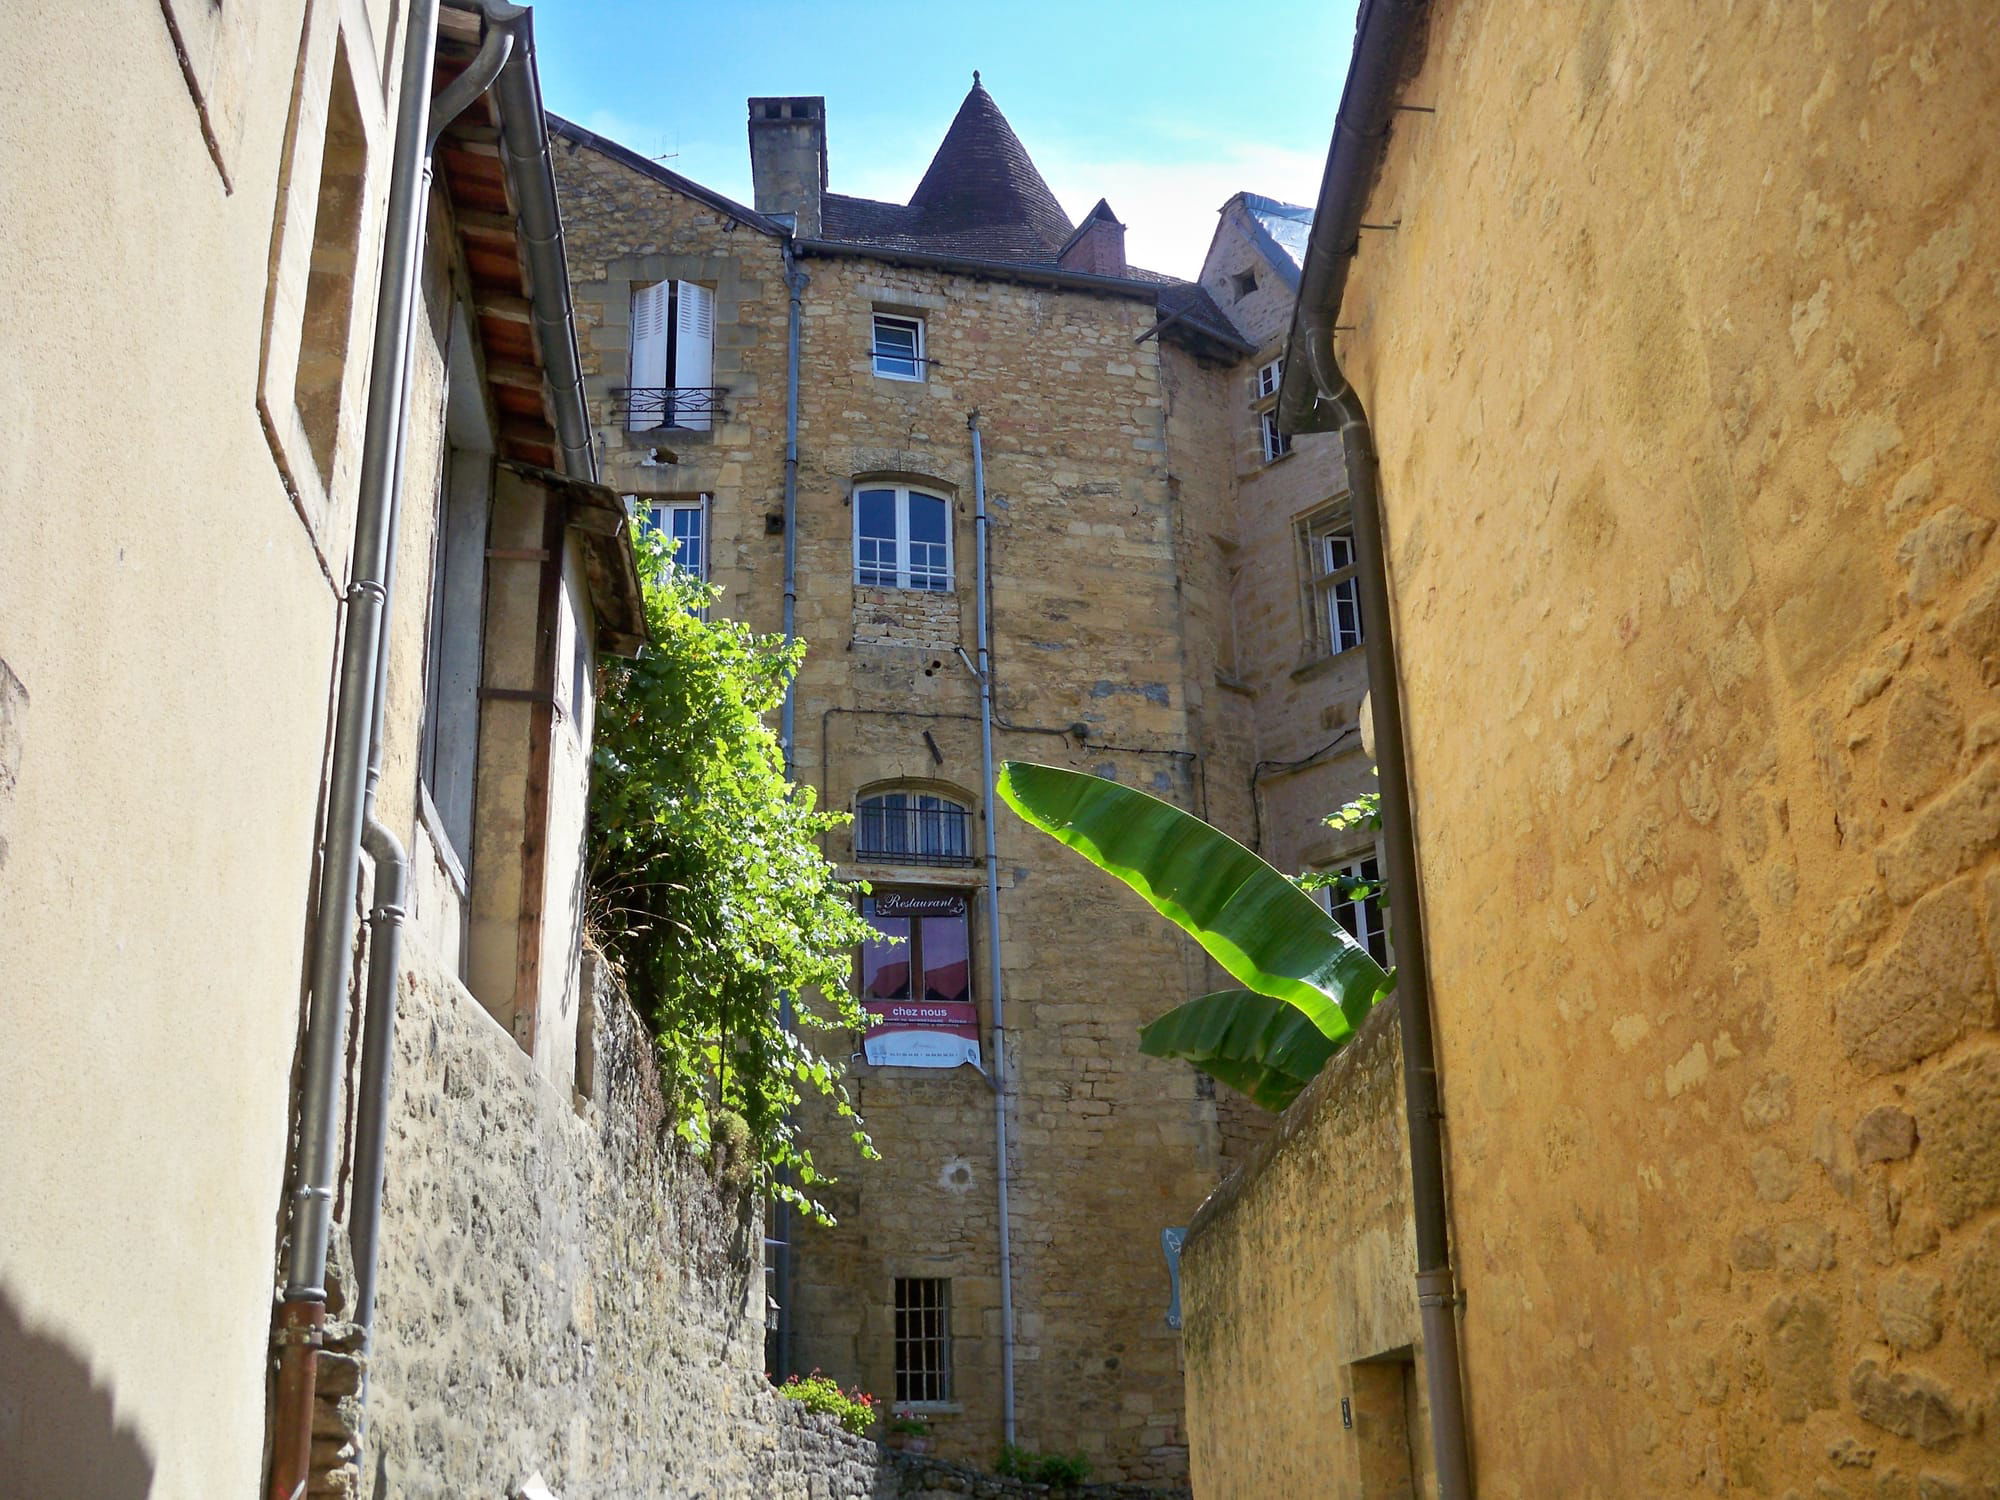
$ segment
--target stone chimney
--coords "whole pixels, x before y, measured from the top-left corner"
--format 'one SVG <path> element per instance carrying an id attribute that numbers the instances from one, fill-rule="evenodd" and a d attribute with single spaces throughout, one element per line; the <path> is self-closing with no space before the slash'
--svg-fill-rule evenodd
<path id="1" fill-rule="evenodd" d="M 818 238 L 821 232 L 821 204 L 828 180 L 824 97 L 750 98 L 748 129 L 754 191 L 754 208 L 761 214 L 790 218 L 798 238 Z"/>
<path id="2" fill-rule="evenodd" d="M 1125 254 L 1125 227 L 1116 219 L 1105 200 L 1101 198 L 1059 253 L 1058 262 L 1064 270 L 1096 275 L 1125 276 L 1128 270 Z"/>

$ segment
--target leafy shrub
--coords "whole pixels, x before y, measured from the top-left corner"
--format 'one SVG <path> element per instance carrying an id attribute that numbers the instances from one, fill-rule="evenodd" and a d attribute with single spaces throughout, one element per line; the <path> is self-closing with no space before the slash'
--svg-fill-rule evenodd
<path id="1" fill-rule="evenodd" d="M 1089 1469 L 1088 1461 L 1083 1454 L 1068 1455 L 1038 1452 L 1013 1444 L 1005 1444 L 995 1471 L 1001 1476 L 1021 1479 L 1054 1487 L 1071 1487 L 1083 1484 L 1088 1479 Z"/>
<path id="2" fill-rule="evenodd" d="M 656 1036 L 662 1084 L 680 1136 L 707 1153 L 726 1183 L 768 1189 L 822 1222 L 831 1222 L 812 1190 L 824 1181 L 792 1120 L 807 1089 L 829 1096 L 866 1158 L 874 1155 L 834 1064 L 803 1043 L 798 1028 L 861 1028 L 866 1022 L 850 989 L 852 952 L 868 933 L 849 885 L 838 880 L 818 841 L 846 816 L 815 811 L 813 791 L 787 781 L 777 737 L 764 721 L 779 705 L 805 649 L 728 620 L 702 618 L 714 591 L 670 568 L 671 546 L 650 532 L 638 539 L 652 641 L 637 658 L 608 661 L 596 726 L 590 814 L 590 921 Z M 794 1025 L 784 1017 L 786 998 L 794 1000 Z"/>
<path id="3" fill-rule="evenodd" d="M 810 1411 L 836 1416 L 845 1430 L 858 1435 L 866 1433 L 876 1421 L 875 1398 L 857 1387 L 851 1391 L 843 1391 L 836 1381 L 816 1370 L 807 1377 L 792 1376 L 776 1388 L 780 1396 L 797 1401 Z"/>

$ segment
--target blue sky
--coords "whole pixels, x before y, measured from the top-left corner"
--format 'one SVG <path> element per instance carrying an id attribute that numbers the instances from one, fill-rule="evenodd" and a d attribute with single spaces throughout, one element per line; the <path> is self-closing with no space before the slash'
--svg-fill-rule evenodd
<path id="1" fill-rule="evenodd" d="M 1197 271 L 1222 201 L 1240 188 L 1308 204 L 1315 196 L 1353 36 L 1354 0 L 1269 0 L 1253 6 L 1206 0 L 1029 0 L 977 5 L 901 0 L 542 0 L 533 7 L 543 87 L 548 107 L 735 198 L 750 201 L 744 102 L 752 95 L 818 94 L 827 97 L 831 186 L 836 191 L 903 202 L 913 190 L 977 69 L 1073 219 L 1104 195 L 1127 226 L 1129 259 L 1186 277 Z"/>

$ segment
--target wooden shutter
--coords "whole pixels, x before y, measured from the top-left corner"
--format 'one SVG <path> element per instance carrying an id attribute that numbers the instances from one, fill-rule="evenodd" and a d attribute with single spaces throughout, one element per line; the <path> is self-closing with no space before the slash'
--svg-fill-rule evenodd
<path id="1" fill-rule="evenodd" d="M 627 396 L 627 427 L 632 430 L 648 430 L 666 425 L 658 391 L 668 385 L 667 365 L 668 337 L 667 313 L 672 283 L 664 281 L 634 291 L 631 304 L 631 359 L 629 387 L 646 395 Z"/>
<path id="2" fill-rule="evenodd" d="M 704 390 L 713 384 L 714 293 L 709 288 L 681 281 L 677 286 L 677 314 L 674 387 L 686 390 Z M 693 411 L 682 407 L 674 425 L 696 430 L 708 430 L 713 423 L 707 400 L 695 402 Z"/>

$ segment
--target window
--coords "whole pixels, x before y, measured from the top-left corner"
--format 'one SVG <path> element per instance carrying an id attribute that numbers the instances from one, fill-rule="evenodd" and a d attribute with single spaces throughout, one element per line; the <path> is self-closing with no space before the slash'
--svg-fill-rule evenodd
<path id="1" fill-rule="evenodd" d="M 1248 270 L 1230 276 L 1235 299 L 1240 300 L 1256 291 L 1258 283 L 1254 271 Z"/>
<path id="2" fill-rule="evenodd" d="M 879 313 L 873 316 L 873 368 L 877 375 L 899 380 L 920 381 L 924 378 L 925 361 L 923 349 L 924 326 L 921 320 Z"/>
<path id="3" fill-rule="evenodd" d="M 1384 968 L 1389 964 L 1388 934 L 1382 900 L 1382 875 L 1379 855 L 1371 852 L 1333 866 L 1330 872 L 1367 886 L 1369 892 L 1358 899 L 1333 887 L 1323 887 L 1314 894 L 1331 916 Z"/>
<path id="4" fill-rule="evenodd" d="M 694 500 L 680 501 L 649 501 L 639 508 L 640 523 L 646 530 L 662 533 L 676 546 L 671 565 L 674 572 L 688 574 L 705 582 L 709 576 L 708 551 L 706 545 L 706 521 L 708 497 L 704 495 Z"/>
<path id="5" fill-rule="evenodd" d="M 952 587 L 949 503 L 940 497 L 901 487 L 871 487 L 858 490 L 854 499 L 856 582 L 858 586 L 946 591 Z"/>
<path id="6" fill-rule="evenodd" d="M 721 392 L 713 386 L 714 292 L 706 287 L 686 281 L 663 281 L 634 290 L 631 303 L 631 353 L 629 386 L 625 392 L 628 430 L 643 431 L 664 427 L 703 432 L 712 429 Z"/>
<path id="7" fill-rule="evenodd" d="M 295 376 L 294 403 L 322 482 L 330 484 L 349 365 L 348 353 L 365 197 L 366 134 L 344 44 L 340 49 L 330 91 L 306 288 L 299 358 Z"/>
<path id="8" fill-rule="evenodd" d="M 855 831 L 856 859 L 920 865 L 967 865 L 973 863 L 969 850 L 970 812 L 966 807 L 944 797 L 916 792 L 892 792 L 861 798 L 858 804 Z"/>
<path id="9" fill-rule="evenodd" d="M 1259 417 L 1262 440 L 1263 460 L 1265 464 L 1273 463 L 1292 452 L 1292 437 L 1280 431 L 1276 410 L 1263 411 Z"/>
<path id="10" fill-rule="evenodd" d="M 878 935 L 863 943 L 860 964 L 862 999 L 868 1003 L 919 1000 L 935 1004 L 970 1004 L 969 903 L 962 891 L 882 891 L 862 898 L 862 915 Z"/>
<path id="11" fill-rule="evenodd" d="M 1351 520 L 1344 508 L 1303 519 L 1298 526 L 1304 553 L 1305 602 L 1309 624 L 1309 646 L 1318 655 L 1333 655 L 1360 646 L 1363 639 L 1356 551 Z"/>
<path id="12" fill-rule="evenodd" d="M 1258 399 L 1262 399 L 1277 396 L 1283 372 L 1283 358 L 1278 358 L 1268 362 L 1258 369 L 1256 393 Z"/>
<path id="13" fill-rule="evenodd" d="M 896 1277 L 894 1293 L 894 1367 L 895 1401 L 899 1403 L 942 1403 L 951 1401 L 950 1279 Z"/>

